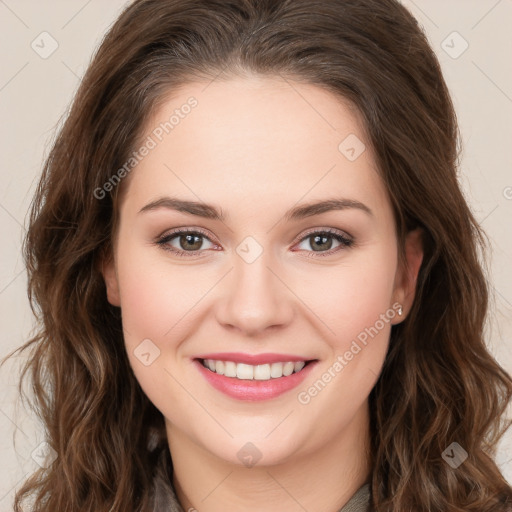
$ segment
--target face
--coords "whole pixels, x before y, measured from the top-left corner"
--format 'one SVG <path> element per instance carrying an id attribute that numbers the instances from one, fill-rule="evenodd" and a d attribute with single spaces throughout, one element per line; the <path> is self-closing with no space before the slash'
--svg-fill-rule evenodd
<path id="1" fill-rule="evenodd" d="M 391 327 L 404 319 L 411 304 L 421 253 L 417 233 L 410 233 L 405 249 L 410 269 L 399 268 L 395 226 L 391 205 L 357 113 L 337 97 L 317 87 L 275 79 L 253 77 L 189 84 L 174 92 L 146 126 L 141 141 L 149 149 L 127 178 L 120 208 L 120 221 L 112 259 L 103 266 L 109 302 L 121 307 L 126 348 L 134 373 L 145 393 L 165 417 L 169 436 L 179 434 L 210 454 L 240 465 L 249 441 L 262 463 L 275 464 L 327 448 L 341 438 L 354 422 L 367 422 L 367 399 L 385 360 Z M 402 304 L 403 316 L 398 316 L 398 304 Z"/>

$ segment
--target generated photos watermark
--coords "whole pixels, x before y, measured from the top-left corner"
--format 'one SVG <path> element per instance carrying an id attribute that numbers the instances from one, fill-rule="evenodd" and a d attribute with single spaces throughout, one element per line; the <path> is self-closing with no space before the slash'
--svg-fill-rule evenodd
<path id="1" fill-rule="evenodd" d="M 392 321 L 401 309 L 402 305 L 396 302 L 385 313 L 381 313 L 379 317 L 372 326 L 366 328 L 357 335 L 356 339 L 352 340 L 350 347 L 342 355 L 338 355 L 334 363 L 306 390 L 300 391 L 297 396 L 298 401 L 303 405 L 309 404 L 313 398 L 317 396 L 354 358 L 358 354 L 367 346 L 370 337 L 372 340 L 388 324 Z"/>
<path id="2" fill-rule="evenodd" d="M 192 96 L 188 100 L 178 108 L 175 109 L 169 119 L 159 124 L 145 140 L 143 144 L 136 150 L 132 152 L 126 161 L 102 186 L 95 189 L 93 194 L 96 199 L 100 200 L 106 197 L 107 193 L 112 191 L 133 169 L 136 165 L 144 159 L 163 139 L 169 133 L 185 119 L 198 104 L 198 100 Z"/>

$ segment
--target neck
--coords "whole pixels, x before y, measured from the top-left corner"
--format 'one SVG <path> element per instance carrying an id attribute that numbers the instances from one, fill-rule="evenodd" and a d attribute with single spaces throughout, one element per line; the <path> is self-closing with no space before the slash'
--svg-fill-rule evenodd
<path id="1" fill-rule="evenodd" d="M 304 453 L 298 450 L 284 461 L 272 465 L 247 467 L 221 459 L 197 444 L 182 431 L 167 422 L 167 434 L 173 462 L 173 484 L 179 501 L 185 511 L 194 510 L 201 512 L 223 512 L 231 510 L 243 510 L 249 512 L 264 511 L 271 512 L 317 510 L 337 512 L 348 502 L 351 497 L 368 479 L 370 466 L 368 458 L 369 434 L 369 422 L 368 405 L 366 401 L 348 425 L 334 436 L 330 442 Z"/>

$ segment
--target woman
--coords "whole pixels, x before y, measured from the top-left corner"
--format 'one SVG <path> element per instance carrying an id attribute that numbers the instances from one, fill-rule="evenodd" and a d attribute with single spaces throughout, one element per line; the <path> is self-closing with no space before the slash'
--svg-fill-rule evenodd
<path id="1" fill-rule="evenodd" d="M 56 457 L 48 468 L 33 475 L 17 493 L 15 507 L 20 512 L 24 498 L 33 497 L 35 511 L 259 510 L 512 511 L 512 491 L 492 459 L 503 427 L 501 417 L 512 395 L 512 379 L 489 354 L 482 335 L 487 303 L 487 285 L 477 256 L 484 238 L 459 189 L 456 172 L 457 128 L 453 107 L 435 55 L 411 14 L 395 0 L 136 0 L 120 15 L 101 45 L 82 82 L 71 111 L 47 161 L 33 205 L 25 246 L 30 298 L 39 309 L 40 332 L 22 348 L 34 351 L 24 373 L 34 379 L 35 406 L 43 418 Z"/>

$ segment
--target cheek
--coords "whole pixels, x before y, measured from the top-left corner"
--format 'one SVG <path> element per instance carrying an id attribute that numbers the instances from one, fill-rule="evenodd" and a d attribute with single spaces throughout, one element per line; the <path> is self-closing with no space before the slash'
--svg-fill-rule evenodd
<path id="1" fill-rule="evenodd" d="M 118 273 L 121 303 L 123 331 L 127 354 L 136 377 L 143 390 L 153 403 L 162 411 L 168 406 L 168 397 L 172 396 L 174 401 L 188 403 L 189 398 L 177 381 L 182 380 L 185 367 L 177 367 L 178 361 L 186 364 L 190 362 L 182 355 L 181 346 L 187 347 L 187 339 L 193 335 L 194 329 L 200 325 L 200 318 L 206 301 L 201 301 L 218 280 L 218 273 L 206 267 L 175 263 L 153 250 L 126 240 L 123 248 L 120 244 L 118 254 Z M 176 376 L 177 382 L 171 377 Z"/>
<path id="2" fill-rule="evenodd" d="M 304 301 L 318 317 L 315 323 L 319 332 L 324 333 L 323 339 L 328 346 L 322 353 L 324 357 L 316 374 L 306 381 L 297 392 L 297 400 L 312 417 L 323 416 L 326 410 L 333 411 L 321 427 L 323 435 L 332 436 L 361 407 L 374 385 L 380 372 L 387 352 L 392 322 L 396 315 L 396 310 L 392 307 L 396 264 L 396 253 L 393 246 L 376 245 L 359 253 L 357 258 L 347 259 L 347 263 L 329 268 L 324 276 L 317 273 L 316 279 L 307 279 L 300 293 Z"/>
<path id="3" fill-rule="evenodd" d="M 396 316 L 396 311 L 392 306 L 396 260 L 393 248 L 369 251 L 351 265 L 334 267 L 329 277 L 316 282 L 323 285 L 323 294 L 309 284 L 310 295 L 304 300 L 321 319 L 315 323 L 326 333 L 324 339 L 329 347 L 315 375 L 305 381 L 295 395 L 303 417 L 321 418 L 321 421 L 311 421 L 305 427 L 312 439 L 331 438 L 347 425 L 364 403 L 376 382 L 387 352 L 392 321 Z"/>
<path id="4" fill-rule="evenodd" d="M 333 348 L 343 350 L 350 341 L 379 321 L 378 327 L 383 330 L 379 319 L 388 312 L 387 326 L 396 313 L 392 308 L 394 283 L 396 268 L 396 252 L 392 246 L 376 246 L 354 255 L 338 265 L 317 269 L 310 272 L 306 279 L 301 279 L 297 294 L 317 316 L 316 324 L 321 325 L 331 341 Z"/>
<path id="5" fill-rule="evenodd" d="M 121 304 L 123 320 L 123 326 L 127 334 L 126 339 L 127 345 L 140 343 L 141 339 L 148 338 L 154 340 L 158 345 L 173 337 L 170 332 L 177 324 L 188 320 L 184 317 L 193 304 L 197 302 L 203 291 L 202 281 L 199 273 L 182 266 L 174 265 L 163 258 L 156 260 L 151 256 L 154 251 L 143 248 L 133 248 L 126 246 L 125 257 L 121 256 L 118 261 L 118 273 L 120 285 Z"/>
<path id="6" fill-rule="evenodd" d="M 127 346 L 139 343 L 142 339 L 147 338 L 158 341 L 172 325 L 173 317 L 171 303 L 176 302 L 176 298 L 173 299 L 174 292 L 164 287 L 162 279 L 152 270 L 141 268 L 133 268 L 124 274 L 120 271 L 119 276 L 122 282 L 121 295 L 121 304 L 123 320 L 123 327 L 127 334 L 126 339 Z"/>
<path id="7" fill-rule="evenodd" d="M 192 274 L 166 264 L 155 264 L 154 258 L 150 261 L 147 248 L 130 247 L 127 243 L 124 248 L 120 248 L 118 262 L 118 275 L 120 286 L 123 331 L 127 354 L 136 379 L 146 395 L 157 408 L 166 416 L 172 415 L 173 409 L 169 410 L 171 404 L 180 404 L 179 411 L 189 410 L 183 404 L 189 404 L 189 398 L 184 390 L 173 377 L 175 373 L 175 363 L 176 350 L 183 336 L 177 331 L 188 323 L 187 309 L 198 300 L 198 291 L 191 289 L 190 278 Z M 173 329 L 176 324 L 180 327 Z"/>

